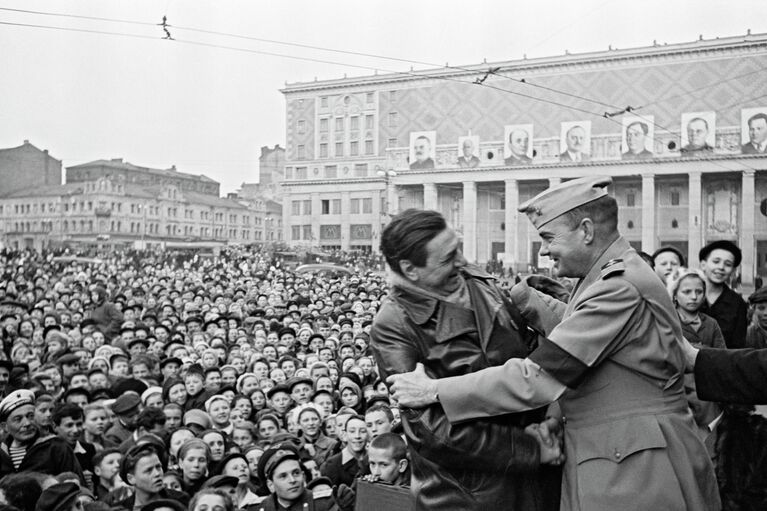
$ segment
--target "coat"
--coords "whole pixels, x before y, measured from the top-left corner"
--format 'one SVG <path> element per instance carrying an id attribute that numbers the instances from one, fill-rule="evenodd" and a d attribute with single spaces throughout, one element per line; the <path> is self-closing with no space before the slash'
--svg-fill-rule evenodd
<path id="1" fill-rule="evenodd" d="M 681 343 L 682 332 L 675 309 L 661 282 L 625 239 L 619 237 L 601 255 L 575 287 L 560 322 L 549 332 L 529 358 L 539 371 L 521 374 L 519 360 L 512 360 L 500 368 L 442 381 L 438 386 L 440 398 L 452 422 L 502 413 L 520 408 L 519 403 L 534 402 L 541 384 L 538 380 L 552 380 L 561 386 L 559 403 L 565 419 L 565 454 L 561 510 L 566 511 L 612 511 L 616 509 L 719 511 L 719 499 L 713 466 L 704 446 L 698 436 L 684 396 L 683 379 L 685 364 Z"/>
<path id="2" fill-rule="evenodd" d="M 541 485 L 538 442 L 522 430 L 525 426 L 544 420 L 545 409 L 503 416 L 451 426 L 440 404 L 436 404 L 422 410 L 402 409 L 401 416 L 409 447 L 417 509 L 464 510 L 504 509 L 509 511 L 546 509 Z M 528 352 L 527 340 L 517 331 L 492 276 L 474 267 L 465 267 L 462 272 L 471 300 L 471 309 L 422 294 L 412 287 L 395 284 L 389 296 L 382 304 L 371 330 L 371 343 L 381 377 L 413 370 L 418 362 L 423 363 L 427 374 L 436 378 L 470 373 L 490 366 L 503 364 L 510 357 L 525 356 Z"/>
<path id="3" fill-rule="evenodd" d="M 10 438 L 0 446 L 0 477 L 13 473 L 30 472 L 40 472 L 55 476 L 64 472 L 75 472 L 83 483 L 84 481 L 83 473 L 73 450 L 64 439 L 55 435 L 40 436 L 37 437 L 28 449 L 18 469 L 14 467 L 10 454 L 9 447 Z"/>
<path id="4" fill-rule="evenodd" d="M 714 303 L 710 304 L 705 299 L 700 311 L 714 318 L 718 323 L 725 341 L 726 347 L 731 349 L 744 348 L 745 346 L 748 322 L 747 318 L 748 306 L 740 295 L 725 285 L 723 291 Z"/>
<path id="5" fill-rule="evenodd" d="M 767 379 L 767 350 L 741 349 L 737 350 L 709 349 L 701 349 L 696 359 L 694 372 L 698 396 L 702 399 L 731 403 L 748 404 L 767 404 L 767 388 L 764 384 Z"/>

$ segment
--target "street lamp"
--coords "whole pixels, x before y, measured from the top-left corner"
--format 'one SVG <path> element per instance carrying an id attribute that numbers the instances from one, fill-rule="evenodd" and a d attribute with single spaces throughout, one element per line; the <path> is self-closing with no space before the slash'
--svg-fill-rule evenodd
<path id="1" fill-rule="evenodd" d="M 387 169 L 379 168 L 376 173 L 380 177 L 384 178 L 385 187 L 385 191 L 384 199 L 383 210 L 381 214 L 387 216 L 392 216 L 390 212 L 390 189 L 391 179 L 397 176 L 397 172 L 391 169 Z"/>

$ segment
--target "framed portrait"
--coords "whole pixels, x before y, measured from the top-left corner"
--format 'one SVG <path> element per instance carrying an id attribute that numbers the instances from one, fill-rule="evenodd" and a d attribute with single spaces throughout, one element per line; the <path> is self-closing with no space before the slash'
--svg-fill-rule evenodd
<path id="1" fill-rule="evenodd" d="M 627 160 L 635 160 L 648 159 L 653 157 L 654 145 L 654 116 L 650 115 L 641 116 L 633 115 L 627 115 L 622 118 L 622 131 L 621 154 L 622 159 Z"/>
<path id="2" fill-rule="evenodd" d="M 767 106 L 763 107 L 746 108 L 741 110 L 741 152 L 744 154 L 767 154 Z"/>
<path id="3" fill-rule="evenodd" d="M 422 131 L 420 132 L 410 132 L 410 146 L 409 159 L 410 169 L 433 169 L 435 165 L 436 147 L 436 131 Z"/>
<path id="4" fill-rule="evenodd" d="M 560 161 L 569 162 L 575 162 L 588 161 L 590 158 L 591 142 L 591 121 L 569 121 L 561 123 L 560 136 Z"/>
<path id="5" fill-rule="evenodd" d="M 681 149 L 682 153 L 693 153 L 703 151 L 712 151 L 715 146 L 715 111 L 705 111 L 703 112 L 693 112 L 683 113 L 681 117 Z"/>
<path id="6" fill-rule="evenodd" d="M 504 163 L 507 165 L 516 165 L 531 164 L 533 161 L 533 124 L 519 124 L 515 125 L 504 125 Z"/>
<path id="7" fill-rule="evenodd" d="M 473 168 L 478 166 L 480 162 L 479 141 L 479 136 L 473 136 L 462 136 L 458 138 L 458 154 L 457 163 L 460 168 Z"/>

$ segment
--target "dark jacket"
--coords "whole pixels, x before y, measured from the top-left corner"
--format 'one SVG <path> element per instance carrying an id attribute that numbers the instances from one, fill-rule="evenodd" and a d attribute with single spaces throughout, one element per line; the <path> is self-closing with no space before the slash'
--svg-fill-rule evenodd
<path id="1" fill-rule="evenodd" d="M 96 326 L 104 335 L 106 339 L 110 340 L 119 335 L 123 319 L 123 313 L 119 311 L 113 303 L 107 301 L 107 292 L 100 288 L 95 291 L 99 296 L 99 301 L 91 312 L 90 317 L 96 324 Z"/>
<path id="2" fill-rule="evenodd" d="M 114 423 L 104 434 L 104 438 L 115 445 L 119 446 L 126 440 L 132 436 L 132 432 L 121 423 L 119 419 L 116 419 Z"/>
<path id="3" fill-rule="evenodd" d="M 486 510 L 494 509 L 527 510 L 550 509 L 542 494 L 539 466 L 540 453 L 537 441 L 523 431 L 525 426 L 544 420 L 545 409 L 450 425 L 440 404 L 436 404 L 420 410 L 403 409 L 401 415 L 410 450 L 417 509 Z M 492 276 L 474 267 L 465 267 L 463 273 L 471 299 L 471 310 L 423 294 L 395 283 L 389 296 L 383 303 L 371 331 L 372 346 L 382 379 L 394 374 L 412 371 L 418 362 L 423 363 L 427 374 L 434 379 L 455 376 L 502 364 L 510 358 L 528 356 L 528 338 L 519 334 Z M 558 479 L 553 481 L 551 509 L 559 509 Z"/>
<path id="4" fill-rule="evenodd" d="M 723 291 L 714 303 L 710 305 L 705 299 L 700 311 L 714 318 L 718 323 L 725 341 L 726 347 L 732 349 L 741 348 L 745 347 L 747 329 L 748 323 L 747 316 L 748 306 L 740 295 L 725 285 Z"/>
<path id="5" fill-rule="evenodd" d="M 695 363 L 694 372 L 697 392 L 699 397 L 706 400 L 744 404 L 767 404 L 767 387 L 765 383 L 767 379 L 767 350 L 741 349 L 737 350 L 705 349 L 700 350 Z"/>
<path id="6" fill-rule="evenodd" d="M 112 492 L 103 500 L 111 507 L 124 509 L 128 511 L 133 511 L 135 503 L 135 492 L 126 497 L 121 497 L 125 494 L 122 488 Z M 186 493 L 168 488 L 164 488 L 160 490 L 157 498 L 164 499 L 170 499 L 175 500 L 186 506 L 189 504 L 190 498 Z"/>
<path id="7" fill-rule="evenodd" d="M 53 435 L 38 436 L 27 450 L 26 454 L 18 469 L 14 468 L 9 452 L 10 437 L 0 448 L 0 478 L 8 474 L 33 471 L 53 475 L 57 475 L 64 472 L 74 472 L 79 476 L 80 480 L 84 482 L 82 470 L 72 448 L 60 437 Z"/>
<path id="8" fill-rule="evenodd" d="M 273 494 L 268 497 L 260 504 L 256 506 L 249 506 L 248 511 L 327 511 L 333 511 L 338 509 L 332 497 L 315 498 L 310 490 L 304 490 L 303 495 L 289 507 L 284 507 L 279 504 L 275 495 Z"/>
<path id="9" fill-rule="evenodd" d="M 343 451 L 338 453 L 329 457 L 320 467 L 321 474 L 331 480 L 334 486 L 345 484 L 350 487 L 353 484 L 354 480 L 361 471 L 361 467 L 360 463 L 356 458 L 352 458 L 344 464 L 342 464 Z"/>

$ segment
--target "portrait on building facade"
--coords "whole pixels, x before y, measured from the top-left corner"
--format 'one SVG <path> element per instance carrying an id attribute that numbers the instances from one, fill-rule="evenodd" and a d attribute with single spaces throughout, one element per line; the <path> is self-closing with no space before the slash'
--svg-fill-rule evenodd
<path id="1" fill-rule="evenodd" d="M 641 160 L 653 158 L 654 116 L 648 115 L 646 116 L 626 116 L 622 118 L 622 133 L 621 156 L 623 160 Z"/>
<path id="2" fill-rule="evenodd" d="M 591 121 L 570 121 L 561 123 L 560 138 L 560 162 L 585 162 L 590 160 L 591 144 Z"/>
<path id="3" fill-rule="evenodd" d="M 683 113 L 681 117 L 681 138 L 682 154 L 692 155 L 696 154 L 713 152 L 715 145 L 715 112 L 711 111 L 701 112 Z"/>
<path id="4" fill-rule="evenodd" d="M 480 164 L 479 151 L 479 136 L 463 136 L 458 138 L 458 153 L 459 155 L 457 161 L 458 166 L 462 168 L 475 168 Z"/>
<path id="5" fill-rule="evenodd" d="M 741 110 L 741 152 L 744 154 L 767 154 L 767 107 L 757 107 L 755 108 L 747 108 Z"/>
<path id="6" fill-rule="evenodd" d="M 533 156 L 533 124 L 521 124 L 519 125 L 508 125 L 504 126 L 504 164 L 508 166 L 521 165 L 528 165 L 532 164 Z"/>
<path id="7" fill-rule="evenodd" d="M 414 170 L 421 169 L 432 169 L 435 167 L 436 145 L 436 131 L 424 131 L 422 132 L 410 132 L 410 153 L 409 157 L 410 169 Z"/>

